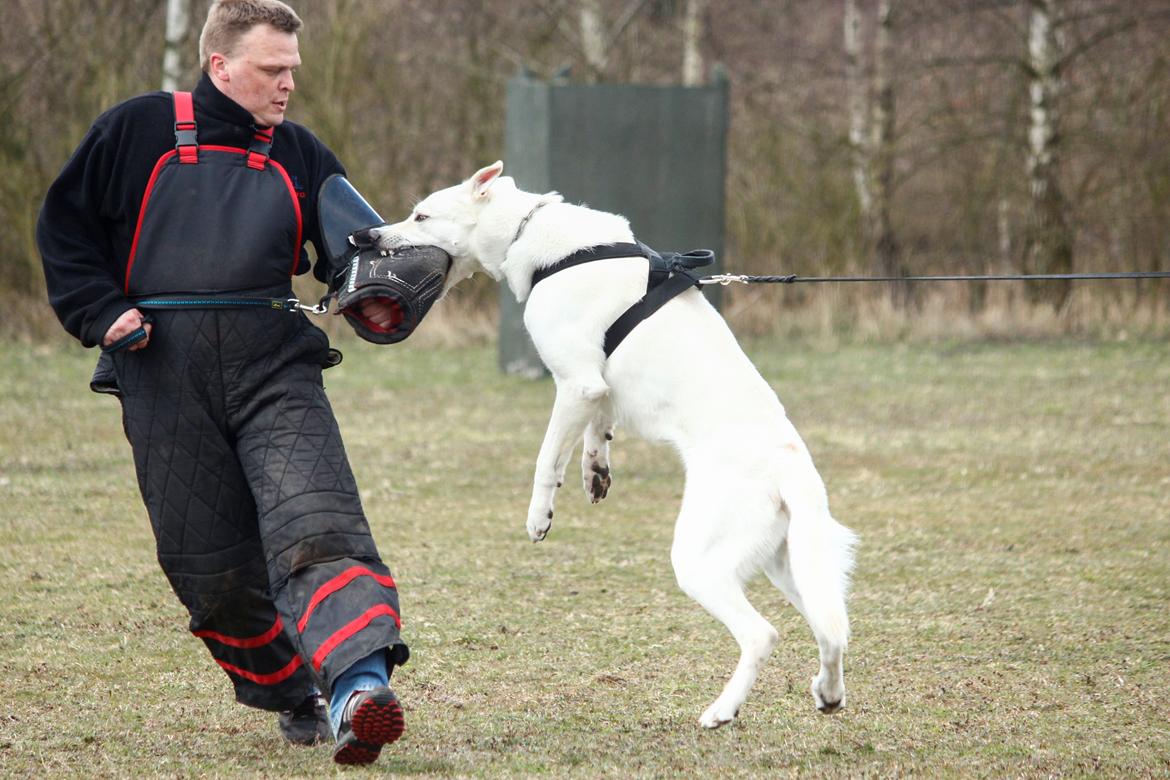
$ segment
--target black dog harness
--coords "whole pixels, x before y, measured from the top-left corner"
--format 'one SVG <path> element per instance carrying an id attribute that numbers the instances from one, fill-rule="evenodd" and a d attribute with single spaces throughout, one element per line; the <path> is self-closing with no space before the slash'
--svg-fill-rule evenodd
<path id="1" fill-rule="evenodd" d="M 716 258 L 712 250 L 698 249 L 685 253 L 659 253 L 640 242 L 608 244 L 582 249 L 551 265 L 535 271 L 532 278 L 532 287 L 542 280 L 558 272 L 577 265 L 598 260 L 639 256 L 647 259 L 650 264 L 646 293 L 612 323 L 605 333 L 604 350 L 607 359 L 640 322 L 646 319 L 673 298 L 692 286 L 699 286 L 699 278 L 690 271 L 712 264 Z"/>

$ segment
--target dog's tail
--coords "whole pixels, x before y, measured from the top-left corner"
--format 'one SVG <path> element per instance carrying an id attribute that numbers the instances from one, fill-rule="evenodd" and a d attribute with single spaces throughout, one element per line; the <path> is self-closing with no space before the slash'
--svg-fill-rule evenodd
<path id="1" fill-rule="evenodd" d="M 844 648 L 849 637 L 849 623 L 845 605 L 857 536 L 833 518 L 823 500 L 812 499 L 805 501 L 787 501 L 789 520 L 787 538 L 788 564 L 808 621 L 818 638 Z"/>

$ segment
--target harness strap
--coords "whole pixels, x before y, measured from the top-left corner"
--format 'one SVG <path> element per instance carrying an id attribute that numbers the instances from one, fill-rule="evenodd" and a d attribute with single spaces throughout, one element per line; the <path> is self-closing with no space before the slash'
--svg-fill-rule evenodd
<path id="1" fill-rule="evenodd" d="M 271 151 L 273 134 L 273 128 L 254 128 L 254 134 L 248 150 L 247 159 L 247 167 L 256 170 L 263 170 L 267 163 Z"/>
<path id="2" fill-rule="evenodd" d="M 531 286 L 553 274 L 574 266 L 597 260 L 641 256 L 650 262 L 646 293 L 611 324 L 604 335 L 604 351 L 607 358 L 638 324 L 650 316 L 669 301 L 690 287 L 700 285 L 700 279 L 692 274 L 691 270 L 711 264 L 715 259 L 714 251 L 704 249 L 693 250 L 686 253 L 668 253 L 664 256 L 642 243 L 638 242 L 603 245 L 582 249 L 555 263 L 534 272 Z"/>
<path id="3" fill-rule="evenodd" d="M 650 289 L 645 295 L 622 314 L 606 331 L 604 341 L 604 352 L 608 359 L 618 346 L 635 327 L 672 299 L 689 288 L 698 284 L 698 279 L 686 271 L 680 270 L 670 275 L 666 280 Z"/>
<path id="4" fill-rule="evenodd" d="M 649 259 L 655 252 L 639 241 L 638 243 L 619 243 L 595 246 L 580 250 L 554 264 L 536 270 L 533 274 L 531 283 L 533 287 L 540 281 L 558 272 L 577 265 L 598 260 L 639 256 Z"/>
<path id="5" fill-rule="evenodd" d="M 172 94 L 176 121 L 175 126 L 176 146 L 181 164 L 198 164 L 197 126 L 195 121 L 192 94 L 188 92 L 181 92 L 177 91 Z"/>

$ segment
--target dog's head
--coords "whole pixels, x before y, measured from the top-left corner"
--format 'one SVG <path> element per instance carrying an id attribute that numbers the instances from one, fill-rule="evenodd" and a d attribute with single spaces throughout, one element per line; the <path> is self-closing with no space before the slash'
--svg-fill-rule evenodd
<path id="1" fill-rule="evenodd" d="M 506 190 L 516 191 L 511 178 L 500 176 L 504 164 L 499 161 L 478 171 L 463 183 L 433 193 L 417 204 L 407 219 L 401 222 L 371 230 L 368 236 L 379 249 L 389 251 L 406 244 L 438 246 L 452 257 L 452 265 L 443 289 L 443 293 L 459 282 L 481 269 L 498 280 L 502 261 L 506 243 L 497 227 L 502 227 L 502 220 L 492 218 L 488 208 L 493 199 L 498 200 L 497 193 Z"/>

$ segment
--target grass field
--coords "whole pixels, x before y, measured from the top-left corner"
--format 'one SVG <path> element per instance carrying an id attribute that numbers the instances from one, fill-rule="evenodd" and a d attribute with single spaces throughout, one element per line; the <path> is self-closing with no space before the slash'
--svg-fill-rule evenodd
<path id="1" fill-rule="evenodd" d="M 408 733 L 374 768 L 345 775 L 628 777 L 892 776 L 1170 776 L 1170 345 L 1165 342 L 842 346 L 756 342 L 748 349 L 785 404 L 826 477 L 834 514 L 862 536 L 851 606 L 854 636 L 846 662 L 849 709 L 831 718 L 816 713 L 806 687 L 816 668 L 815 647 L 804 621 L 761 579 L 751 596 L 783 637 L 736 724 L 712 733 L 695 724 L 732 670 L 737 650 L 724 629 L 676 589 L 667 554 L 683 480 L 672 452 L 617 436 L 614 487 L 603 504 L 590 507 L 573 477 L 560 497 L 554 531 L 541 546 L 528 543 L 524 528 L 531 469 L 551 404 L 552 386 L 497 375 L 492 349 L 377 348 L 345 340 L 346 362 L 325 374 L 376 537 L 399 583 L 412 662 L 394 677 L 408 714 Z M 93 354 L 76 349 L 8 345 L 0 348 L 0 657 L 5 705 L 0 710 L 0 776 L 316 776 L 334 771 L 326 750 L 285 747 L 270 715 L 235 706 L 226 680 L 187 630 L 185 616 L 157 568 L 115 402 L 85 389 Z"/>

